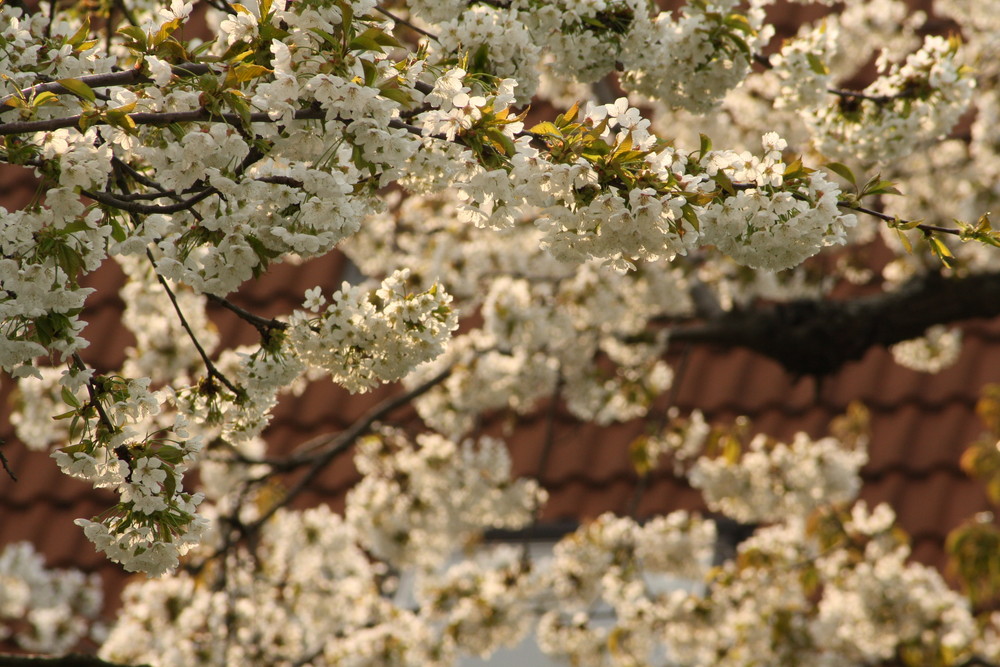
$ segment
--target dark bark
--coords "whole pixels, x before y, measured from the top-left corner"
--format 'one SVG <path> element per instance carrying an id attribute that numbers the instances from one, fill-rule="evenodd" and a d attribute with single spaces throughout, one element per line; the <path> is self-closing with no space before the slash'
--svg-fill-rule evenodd
<path id="1" fill-rule="evenodd" d="M 93 655 L 79 654 L 70 654 L 63 656 L 21 655 L 0 654 L 0 667 L 126 667 L 115 663 L 107 662 Z M 133 667 L 149 667 L 147 665 Z"/>
<path id="2" fill-rule="evenodd" d="M 751 349 L 776 361 L 794 375 L 826 376 L 835 372 L 848 362 L 861 359 L 870 348 L 877 346 L 885 347 L 920 336 L 931 326 L 1000 315 L 1000 273 L 985 273 L 959 277 L 944 277 L 937 274 L 929 274 L 912 279 L 895 290 L 848 300 L 804 300 L 726 313 L 705 323 L 671 330 L 671 340 Z"/>

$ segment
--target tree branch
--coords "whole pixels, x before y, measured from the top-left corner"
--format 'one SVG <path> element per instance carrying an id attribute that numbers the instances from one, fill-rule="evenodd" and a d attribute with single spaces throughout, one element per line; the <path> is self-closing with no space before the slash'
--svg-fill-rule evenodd
<path id="1" fill-rule="evenodd" d="M 14 482 L 18 481 L 17 477 L 12 470 L 9 465 L 9 463 L 3 451 L 0 449 L 0 463 L 5 471 Z M 6 442 L 2 439 L 0 439 L 0 446 L 4 445 Z"/>
<path id="2" fill-rule="evenodd" d="M 90 88 L 126 85 L 133 83 L 148 83 L 153 81 L 143 74 L 140 66 L 129 69 L 114 72 L 86 75 L 74 79 L 85 84 Z M 72 92 L 57 81 L 38 84 L 0 98 L 0 115 L 12 111 L 15 107 L 7 106 L 7 102 L 20 97 L 29 99 L 43 92 L 66 93 Z M 184 63 L 172 67 L 173 74 L 179 76 L 194 76 L 213 71 L 208 64 L 198 63 Z"/>
<path id="3" fill-rule="evenodd" d="M 268 319 L 257 315 L 238 306 L 227 299 L 210 293 L 205 293 L 204 296 L 211 301 L 229 310 L 234 313 L 242 319 L 254 326 L 262 336 L 268 334 L 272 329 L 284 330 L 288 328 L 288 323 L 275 319 Z"/>
<path id="4" fill-rule="evenodd" d="M 886 222 L 897 222 L 897 217 L 862 206 L 859 204 L 847 201 L 839 201 L 837 206 L 875 217 Z M 961 230 L 954 228 L 948 228 L 920 223 L 912 227 L 927 233 L 940 233 L 961 236 Z M 909 221 L 901 220 L 899 222 L 905 224 Z"/>
<path id="5" fill-rule="evenodd" d="M 241 396 L 245 393 L 233 384 L 215 365 L 206 352 L 187 321 L 178 303 L 174 294 L 166 280 L 156 269 L 155 260 L 147 249 L 147 257 L 153 266 L 154 274 L 169 298 L 183 328 L 192 342 L 206 367 L 209 380 L 218 379 L 236 398 Z"/>
<path id="6" fill-rule="evenodd" d="M 404 393 L 390 398 L 376 406 L 340 434 L 323 436 L 312 441 L 304 447 L 305 451 L 283 460 L 253 460 L 243 457 L 239 459 L 242 463 L 270 465 L 275 471 L 288 471 L 308 463 L 312 464 L 303 476 L 284 496 L 252 523 L 239 526 L 240 533 L 245 537 L 254 534 L 282 508 L 289 504 L 304 491 L 325 467 L 346 451 L 377 422 L 400 407 L 409 403 L 442 382 L 450 376 L 452 368 L 448 367 L 423 383 Z M 189 570 L 197 574 L 211 561 L 223 556 L 233 545 L 233 540 L 227 536 L 215 551 L 198 564 L 190 566 Z M 271 472 L 250 482 L 258 482 L 271 476 Z"/>
<path id="7" fill-rule="evenodd" d="M 221 122 L 240 127 L 245 118 L 235 113 L 216 113 L 203 108 L 189 111 L 167 112 L 140 112 L 127 115 L 136 125 L 165 126 L 176 123 L 195 122 Z M 71 116 L 44 120 L 11 122 L 0 125 L 0 136 L 50 131 L 78 126 L 84 114 L 78 114 Z M 318 106 L 293 111 L 293 120 L 326 120 L 326 111 Z M 282 121 L 282 117 L 274 119 L 266 112 L 255 112 L 248 115 L 245 119 L 252 123 L 276 123 Z M 393 128 L 404 129 L 413 134 L 422 135 L 421 128 L 394 119 L 389 121 L 388 125 Z M 92 125 L 105 125 L 109 124 L 106 120 L 99 118 Z"/>
<path id="8" fill-rule="evenodd" d="M 146 665 L 129 666 L 105 661 L 96 656 L 83 654 L 70 654 L 63 656 L 26 655 L 0 654 L 0 665 L 7 667 L 150 667 Z"/>
<path id="9" fill-rule="evenodd" d="M 88 380 L 86 385 L 91 405 L 93 406 L 98 414 L 99 421 L 104 425 L 110 435 L 115 433 L 119 430 L 112 421 L 102 405 L 95 386 L 95 378 L 91 376 Z M 89 369 L 86 364 L 77 352 L 74 352 L 72 356 L 74 366 L 80 371 L 85 371 Z"/>
<path id="10" fill-rule="evenodd" d="M 388 11 L 380 5 L 376 5 L 374 9 L 378 12 L 389 18 L 395 22 L 403 25 L 420 34 L 436 41 L 439 41 L 437 36 L 417 26 L 411 22 Z"/>
<path id="11" fill-rule="evenodd" d="M 701 324 L 671 330 L 669 340 L 749 349 L 775 360 L 791 373 L 798 375 L 824 376 L 835 372 L 848 362 L 861 359 L 870 347 L 885 347 L 921 336 L 930 326 L 977 318 L 1000 316 L 1000 273 L 985 273 L 958 277 L 945 277 L 938 274 L 928 274 L 914 278 L 895 290 L 849 300 L 835 301 L 820 299 L 802 300 L 749 310 L 733 311 Z"/>
<path id="12" fill-rule="evenodd" d="M 319 473 L 338 456 L 354 444 L 358 438 L 367 433 L 375 423 L 400 407 L 409 403 L 442 382 L 450 376 L 452 369 L 448 367 L 423 383 L 404 393 L 388 399 L 378 405 L 344 431 L 329 439 L 325 448 L 306 457 L 296 456 L 289 459 L 287 465 L 294 466 L 310 460 L 312 465 L 302 478 L 287 492 L 285 496 L 247 528 L 253 531 L 266 523 L 278 510 L 287 505 L 306 489 Z"/>
<path id="13" fill-rule="evenodd" d="M 214 187 L 209 187 L 186 200 L 180 201 L 175 204 L 166 205 L 144 204 L 128 199 L 122 199 L 111 192 L 104 192 L 81 190 L 81 194 L 98 202 L 130 213 L 143 214 L 170 214 L 189 209 L 201 201 L 218 192 Z M 162 194 L 164 198 L 172 195 Z"/>

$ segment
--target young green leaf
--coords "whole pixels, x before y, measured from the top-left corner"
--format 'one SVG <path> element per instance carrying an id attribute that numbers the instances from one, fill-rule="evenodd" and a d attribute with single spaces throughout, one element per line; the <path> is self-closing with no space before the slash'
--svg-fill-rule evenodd
<path id="1" fill-rule="evenodd" d="M 826 168 L 840 176 L 854 186 L 857 187 L 856 177 L 850 168 L 839 162 L 830 162 L 825 165 Z"/>
<path id="2" fill-rule="evenodd" d="M 61 79 L 56 81 L 65 89 L 80 98 L 92 103 L 96 101 L 96 96 L 93 90 L 87 84 L 77 79 Z"/>

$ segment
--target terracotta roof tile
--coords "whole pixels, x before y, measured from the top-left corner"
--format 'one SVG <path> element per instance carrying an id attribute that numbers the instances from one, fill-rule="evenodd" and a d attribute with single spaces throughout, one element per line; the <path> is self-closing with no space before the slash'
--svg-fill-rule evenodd
<path id="1" fill-rule="evenodd" d="M 688 485 L 685 480 L 680 480 L 670 475 L 661 473 L 652 476 L 638 495 L 638 501 L 635 506 L 635 516 L 642 518 L 669 513 L 676 510 L 701 511 L 705 510 L 705 503 L 700 493 Z"/>

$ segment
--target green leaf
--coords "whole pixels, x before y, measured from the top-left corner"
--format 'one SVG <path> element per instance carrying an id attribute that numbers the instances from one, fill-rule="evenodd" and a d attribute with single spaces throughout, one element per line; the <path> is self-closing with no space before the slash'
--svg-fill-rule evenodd
<path id="1" fill-rule="evenodd" d="M 495 127 L 490 127 L 485 130 L 487 136 L 498 150 L 502 150 L 505 155 L 512 156 L 516 152 L 516 148 L 512 140 Z"/>
<path id="2" fill-rule="evenodd" d="M 53 103 L 57 103 L 59 99 L 57 95 L 49 91 L 41 92 L 33 98 L 31 104 L 32 107 L 38 107 Z"/>
<path id="3" fill-rule="evenodd" d="M 61 395 L 63 402 L 75 408 L 80 408 L 81 404 L 79 400 L 71 390 L 64 385 L 61 389 Z"/>
<path id="4" fill-rule="evenodd" d="M 691 205 L 685 203 L 682 207 L 682 216 L 696 231 L 700 229 L 700 222 L 694 209 Z"/>
<path id="5" fill-rule="evenodd" d="M 883 180 L 879 180 L 878 175 L 867 182 L 861 192 L 861 196 L 884 194 L 889 194 L 900 195 L 902 194 L 891 181 Z"/>
<path id="6" fill-rule="evenodd" d="M 563 138 L 563 134 L 559 128 L 551 122 L 547 121 L 543 121 L 530 128 L 529 132 L 540 135 L 551 136 L 562 139 Z"/>
<path id="7" fill-rule="evenodd" d="M 132 44 L 127 44 L 125 45 L 136 49 L 143 52 L 147 49 L 147 36 L 144 30 L 136 26 L 129 25 L 122 28 L 117 31 L 118 33 L 130 38 Z"/>
<path id="8" fill-rule="evenodd" d="M 703 158 L 706 154 L 712 150 L 713 143 L 710 137 L 704 134 L 699 134 L 700 142 L 700 156 Z"/>
<path id="9" fill-rule="evenodd" d="M 575 119 L 579 111 L 579 104 L 575 101 L 574 104 L 565 112 L 557 116 L 555 124 L 560 127 L 564 127 Z"/>
<path id="10" fill-rule="evenodd" d="M 318 28 L 310 28 L 309 30 L 323 40 L 328 46 L 338 46 L 340 42 L 335 36 L 328 32 Z"/>
<path id="11" fill-rule="evenodd" d="M 897 228 L 896 231 L 899 238 L 904 248 L 908 254 L 912 254 L 913 249 L 911 243 L 909 239 L 903 230 Z"/>
<path id="12" fill-rule="evenodd" d="M 806 170 L 799 156 L 786 165 L 783 176 L 786 180 L 789 180 L 806 176 L 811 170 Z"/>
<path id="13" fill-rule="evenodd" d="M 353 23 L 354 13 L 351 3 L 344 0 L 338 0 L 336 4 L 339 8 L 341 12 L 341 26 L 349 26 Z"/>
<path id="14" fill-rule="evenodd" d="M 120 128 L 128 133 L 132 133 L 137 127 L 132 118 L 128 115 L 130 111 L 126 111 L 119 109 L 113 109 L 105 112 L 105 118 L 110 125 Z"/>
<path id="15" fill-rule="evenodd" d="M 925 237 L 932 251 L 942 262 L 946 266 L 950 268 L 955 265 L 955 260 L 953 255 L 947 245 L 938 238 L 932 235 Z"/>
<path id="16" fill-rule="evenodd" d="M 631 134 L 629 134 L 616 146 L 612 155 L 612 159 L 621 155 L 627 152 L 631 149 L 633 144 Z"/>
<path id="17" fill-rule="evenodd" d="M 487 43 L 482 43 L 472 55 L 470 60 L 469 71 L 474 72 L 484 72 L 488 70 L 488 63 L 489 47 Z"/>
<path id="18" fill-rule="evenodd" d="M 167 463 L 174 464 L 180 463 L 184 455 L 183 451 L 176 447 L 168 445 L 166 445 L 156 449 L 155 453 L 156 457 Z"/>
<path id="19" fill-rule="evenodd" d="M 88 128 L 97 124 L 101 121 L 102 116 L 99 110 L 92 108 L 81 114 L 78 121 L 78 127 L 81 132 L 85 132 Z"/>
<path id="20" fill-rule="evenodd" d="M 395 87 L 387 87 L 379 89 L 382 96 L 397 102 L 405 106 L 407 106 L 413 102 L 412 98 L 408 92 Z"/>
<path id="21" fill-rule="evenodd" d="M 856 187 L 857 183 L 856 178 L 851 169 L 842 163 L 838 162 L 830 162 L 825 165 L 826 168 L 835 173 Z"/>
<path id="22" fill-rule="evenodd" d="M 117 220 L 113 217 L 108 221 L 111 228 L 111 235 L 114 240 L 119 243 L 124 242 L 127 237 L 127 232 Z"/>
<path id="23" fill-rule="evenodd" d="M 379 29 L 374 37 L 376 42 L 383 46 L 387 46 L 397 48 L 402 48 L 403 46 L 394 36 Z"/>
<path id="24" fill-rule="evenodd" d="M 380 53 L 384 52 L 381 45 L 376 35 L 385 33 L 377 28 L 370 28 L 353 38 L 349 44 L 350 50 L 375 51 Z"/>
<path id="25" fill-rule="evenodd" d="M 177 483 L 177 479 L 175 475 L 169 472 L 163 482 L 163 487 L 164 495 L 169 498 L 173 497 L 176 493 Z"/>
<path id="26" fill-rule="evenodd" d="M 756 35 L 756 31 L 751 26 L 746 16 L 739 14 L 731 14 L 725 19 L 724 24 L 729 27 L 745 33 L 746 34 L 751 36 Z"/>
<path id="27" fill-rule="evenodd" d="M 234 68 L 236 81 L 242 83 L 246 82 L 272 72 L 269 68 L 260 65 L 241 63 Z"/>
<path id="28" fill-rule="evenodd" d="M 83 220 L 77 219 L 67 224 L 62 228 L 62 232 L 66 234 L 73 234 L 88 230 L 89 228 L 88 224 Z"/>
<path id="29" fill-rule="evenodd" d="M 364 82 L 366 86 L 372 86 L 375 82 L 378 76 L 378 68 L 374 63 L 368 60 L 362 59 L 360 60 L 364 74 Z"/>
<path id="30" fill-rule="evenodd" d="M 88 14 L 85 18 L 81 26 L 73 35 L 66 39 L 64 43 L 75 47 L 74 50 L 85 50 L 77 48 L 84 43 L 90 32 L 90 18 Z"/>
<path id="31" fill-rule="evenodd" d="M 182 21 L 179 17 L 164 23 L 156 33 L 149 40 L 150 45 L 157 46 L 163 42 L 175 31 L 182 25 Z"/>
<path id="32" fill-rule="evenodd" d="M 96 101 L 96 96 L 94 92 L 88 85 L 77 79 L 61 79 L 56 81 L 69 92 L 80 98 L 92 103 Z"/>
<path id="33" fill-rule="evenodd" d="M 814 53 L 810 52 L 806 52 L 806 57 L 811 70 L 815 73 L 822 76 L 830 73 L 830 71 L 826 64 Z"/>
<path id="34" fill-rule="evenodd" d="M 726 194 L 732 196 L 736 193 L 734 186 L 730 178 L 723 170 L 719 170 L 713 178 L 713 179 Z"/>

